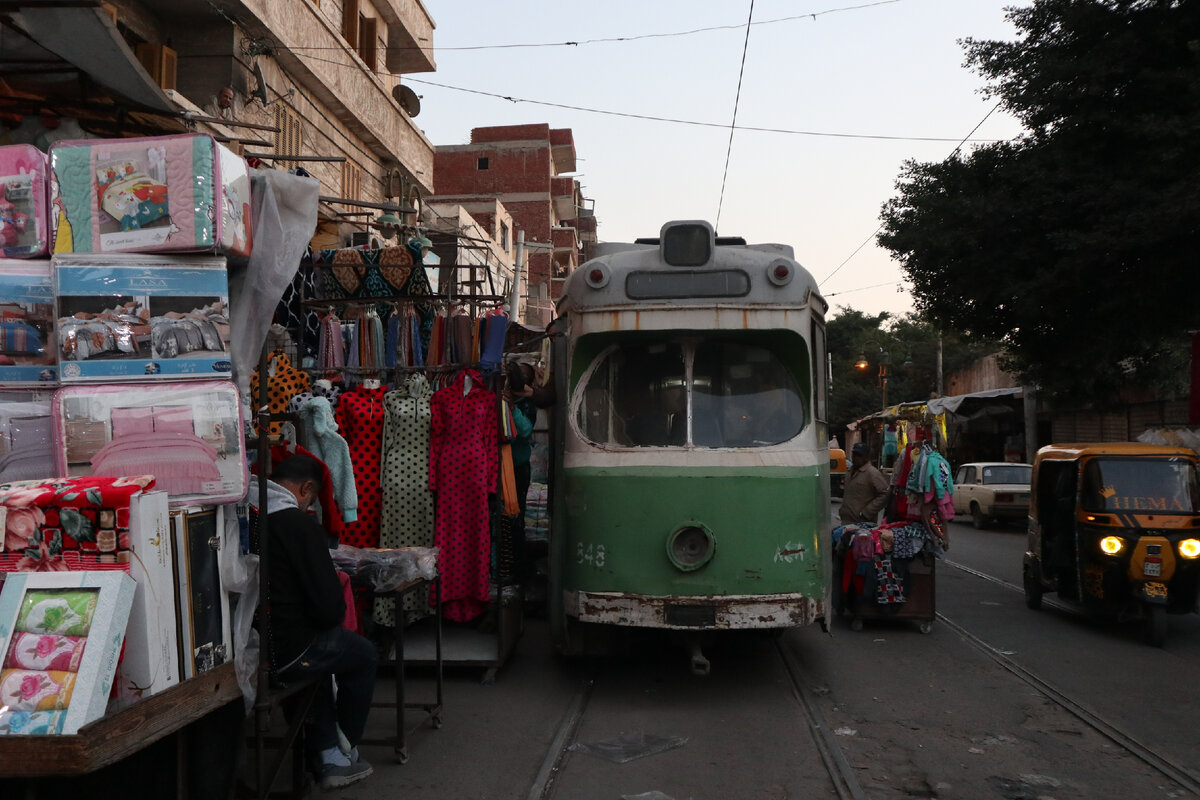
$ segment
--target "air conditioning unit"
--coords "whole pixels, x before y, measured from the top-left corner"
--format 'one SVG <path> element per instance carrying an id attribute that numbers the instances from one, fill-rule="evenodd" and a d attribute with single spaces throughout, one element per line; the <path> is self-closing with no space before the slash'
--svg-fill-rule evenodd
<path id="1" fill-rule="evenodd" d="M 135 55 L 151 77 L 164 90 L 176 90 L 177 58 L 176 51 L 167 46 L 153 43 L 143 43 L 135 46 Z"/>

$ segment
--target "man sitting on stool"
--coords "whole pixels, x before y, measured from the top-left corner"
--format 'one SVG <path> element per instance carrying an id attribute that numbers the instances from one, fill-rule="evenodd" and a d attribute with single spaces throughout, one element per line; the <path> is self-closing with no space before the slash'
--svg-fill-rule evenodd
<path id="1" fill-rule="evenodd" d="M 321 491 L 323 474 L 321 464 L 307 455 L 295 455 L 276 464 L 267 485 L 267 518 L 269 529 L 268 573 L 271 622 L 271 653 L 277 676 L 284 682 L 317 676 L 318 688 L 312 707 L 313 732 L 308 743 L 314 770 L 323 789 L 342 787 L 364 779 L 372 773 L 371 765 L 359 757 L 357 745 L 362 738 L 373 695 L 378 657 L 374 644 L 341 625 L 345 615 L 344 595 L 329 553 L 326 534 L 314 517 L 307 513 Z M 348 754 L 338 749 L 338 726 L 352 746 Z M 258 503 L 257 475 L 251 482 L 250 502 Z M 337 678 L 336 702 L 329 677 Z"/>

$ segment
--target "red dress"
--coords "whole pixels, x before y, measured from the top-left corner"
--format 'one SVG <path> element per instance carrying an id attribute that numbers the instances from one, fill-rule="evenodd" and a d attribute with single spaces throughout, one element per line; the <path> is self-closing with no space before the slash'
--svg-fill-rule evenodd
<path id="1" fill-rule="evenodd" d="M 429 470 L 429 487 L 435 494 L 435 522 L 434 545 L 439 548 L 439 568 L 444 617 L 453 621 L 468 621 L 482 614 L 488 605 L 491 543 L 488 495 L 496 490 L 498 468 L 497 395 L 484 387 L 479 372 L 467 371 L 458 376 L 451 385 L 435 393 L 431 400 L 432 419 Z"/>
<path id="2" fill-rule="evenodd" d="M 360 387 L 343 393 L 339 397 L 335 417 L 339 432 L 347 440 L 358 494 L 358 520 L 345 523 L 341 539 L 342 543 L 361 548 L 379 547 L 382 497 L 380 479 L 384 413 L 383 397 L 386 391 L 383 387 L 372 389 Z"/>

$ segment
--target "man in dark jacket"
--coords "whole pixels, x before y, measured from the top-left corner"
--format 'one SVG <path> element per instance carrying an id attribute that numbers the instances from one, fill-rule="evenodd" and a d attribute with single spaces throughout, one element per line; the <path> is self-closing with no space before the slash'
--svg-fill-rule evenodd
<path id="1" fill-rule="evenodd" d="M 852 467 L 845 477 L 843 489 L 843 498 L 839 515 L 841 524 L 862 523 L 875 523 L 887 501 L 889 484 L 883 474 L 871 464 L 869 447 L 863 442 L 855 443 L 852 449 Z"/>
<path id="2" fill-rule="evenodd" d="M 378 657 L 374 644 L 341 626 L 346 611 L 343 592 L 330 556 L 325 531 L 308 511 L 321 492 L 323 475 L 322 465 L 310 456 L 296 455 L 276 464 L 267 485 L 267 520 L 269 528 L 268 574 L 271 626 L 269 647 L 278 677 L 284 682 L 316 675 L 320 685 L 312 707 L 313 732 L 309 744 L 314 769 L 324 790 L 349 785 L 372 774 L 372 766 L 359 757 L 357 745 L 363 735 L 373 695 Z M 339 726 L 351 746 L 349 754 L 339 749 L 337 730 Z M 251 481 L 250 501 L 259 504 L 257 477 Z M 337 681 L 336 702 L 330 676 Z"/>

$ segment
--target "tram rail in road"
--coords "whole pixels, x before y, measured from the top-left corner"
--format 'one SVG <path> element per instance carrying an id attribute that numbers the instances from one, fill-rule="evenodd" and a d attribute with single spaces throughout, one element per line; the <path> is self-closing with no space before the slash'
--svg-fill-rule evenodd
<path id="1" fill-rule="evenodd" d="M 773 645 L 782 662 L 794 698 L 811 735 L 816 749 L 828 773 L 838 800 L 866 800 L 866 796 L 852 767 L 819 709 L 799 660 L 777 640 Z M 571 747 L 597 683 L 595 676 L 582 681 L 572 698 L 557 728 L 535 779 L 525 800 L 551 800 L 554 796 L 556 780 L 566 765 Z"/>
<path id="2" fill-rule="evenodd" d="M 937 612 L 938 619 L 961 637 L 1004 669 L 1036 690 L 1086 725 L 1105 737 L 1194 796 L 1200 796 L 1200 778 L 1187 768 L 1138 740 L 1033 672 L 1022 666 L 1000 649 L 993 646 L 947 617 L 943 612 Z M 1022 587 L 945 558 L 943 564 L 1019 593 L 1023 593 Z M 1043 603 L 1069 613 L 1077 613 L 1074 608 L 1045 597 Z"/>

